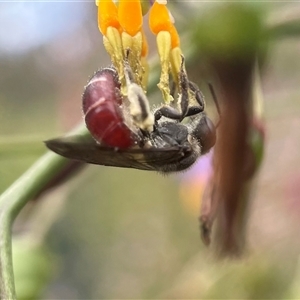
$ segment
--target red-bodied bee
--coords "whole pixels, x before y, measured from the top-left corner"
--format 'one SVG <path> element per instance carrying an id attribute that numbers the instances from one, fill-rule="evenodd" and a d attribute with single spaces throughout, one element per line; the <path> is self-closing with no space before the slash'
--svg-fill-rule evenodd
<path id="1" fill-rule="evenodd" d="M 67 158 L 100 165 L 140 169 L 145 170 L 154 170 L 164 173 L 180 171 L 187 169 L 202 155 L 206 153 L 214 146 L 216 138 L 216 127 L 204 112 L 204 102 L 202 94 L 197 86 L 189 81 L 183 67 L 183 62 L 179 76 L 180 90 L 180 109 L 167 105 L 162 106 L 153 113 L 151 112 L 148 100 L 142 88 L 134 82 L 132 71 L 125 60 L 124 68 L 127 90 L 127 97 L 121 95 L 120 84 L 117 71 L 113 67 L 100 69 L 91 79 L 85 89 L 83 96 L 83 109 L 86 124 L 92 136 L 82 137 L 79 142 L 77 137 L 64 137 L 46 141 L 47 148 Z M 197 101 L 197 106 L 190 106 L 189 96 L 190 92 Z M 191 117 L 186 124 L 181 122 L 187 117 Z"/>

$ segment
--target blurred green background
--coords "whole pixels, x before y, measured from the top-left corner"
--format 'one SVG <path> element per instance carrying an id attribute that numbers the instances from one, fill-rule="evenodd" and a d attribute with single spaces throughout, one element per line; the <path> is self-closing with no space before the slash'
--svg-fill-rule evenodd
<path id="1" fill-rule="evenodd" d="M 217 260 L 201 243 L 197 220 L 201 197 L 209 169 L 208 156 L 190 171 L 166 177 L 154 173 L 97 166 L 89 166 L 67 184 L 27 207 L 16 226 L 16 232 L 28 234 L 23 239 L 19 237 L 15 244 L 15 271 L 19 298 L 28 298 L 41 291 L 43 299 L 187 298 L 268 299 L 298 299 L 300 295 L 299 235 L 300 215 L 300 88 L 300 40 L 296 38 L 274 40 L 270 46 L 262 78 L 266 132 L 266 153 L 253 195 L 248 230 L 248 250 L 243 259 L 234 262 Z M 12 183 L 46 150 L 42 141 L 63 134 L 82 121 L 81 108 L 81 94 L 88 79 L 95 70 L 110 63 L 102 45 L 102 38 L 97 28 L 95 2 L 21 2 L 0 4 L 0 191 L 2 192 Z M 185 54 L 193 41 L 188 40 L 200 13 L 208 13 L 215 7 L 210 3 L 174 1 L 169 7 L 176 20 L 176 26 L 184 39 L 182 45 Z M 300 16 L 300 3 L 278 3 L 268 5 L 264 18 L 267 26 Z M 196 51 L 188 68 L 190 79 L 206 89 L 205 72 Z M 151 56 L 156 54 L 155 40 L 149 33 Z M 154 104 L 160 96 L 153 94 L 148 97 Z M 33 240 L 43 241 L 37 247 Z M 42 270 L 34 275 L 33 268 Z"/>

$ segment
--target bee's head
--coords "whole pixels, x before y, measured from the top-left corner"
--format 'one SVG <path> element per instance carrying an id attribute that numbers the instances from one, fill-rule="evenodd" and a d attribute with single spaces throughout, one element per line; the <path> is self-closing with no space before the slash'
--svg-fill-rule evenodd
<path id="1" fill-rule="evenodd" d="M 197 139 L 201 147 L 201 154 L 205 154 L 206 153 L 215 145 L 216 139 L 216 128 L 213 122 L 205 115 L 200 118 L 198 122 L 196 122 L 192 131 L 192 136 Z"/>

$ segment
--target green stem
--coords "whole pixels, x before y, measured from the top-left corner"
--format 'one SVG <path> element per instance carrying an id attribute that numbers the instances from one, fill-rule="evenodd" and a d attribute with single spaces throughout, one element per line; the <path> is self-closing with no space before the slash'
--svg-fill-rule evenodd
<path id="1" fill-rule="evenodd" d="M 54 176 L 63 169 L 67 162 L 67 160 L 53 153 L 48 152 L 43 156 L 0 196 L 0 295 L 1 299 L 16 299 L 13 271 L 11 238 L 12 226 L 15 219 L 25 204 L 41 191 Z M 73 131 L 72 134 L 84 134 L 86 131 L 85 126 L 81 126 Z"/>

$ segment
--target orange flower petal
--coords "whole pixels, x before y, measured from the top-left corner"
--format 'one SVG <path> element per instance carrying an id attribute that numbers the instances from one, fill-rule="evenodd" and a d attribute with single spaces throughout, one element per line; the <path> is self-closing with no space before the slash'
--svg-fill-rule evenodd
<path id="1" fill-rule="evenodd" d="M 180 46 L 180 39 L 177 31 L 174 25 L 172 23 L 169 30 L 169 32 L 171 36 L 171 45 L 172 49 Z"/>
<path id="2" fill-rule="evenodd" d="M 141 29 L 143 21 L 142 12 L 142 10 L 140 0 L 119 0 L 118 11 L 118 18 L 121 26 L 123 30 L 132 36 L 136 35 Z"/>
<path id="3" fill-rule="evenodd" d="M 174 25 L 171 20 L 169 12 L 166 6 L 166 5 L 155 2 L 152 7 L 150 11 L 149 20 L 149 26 L 152 32 L 156 35 L 160 32 L 162 31 L 166 31 L 170 33 L 171 37 L 171 45 L 172 49 L 179 46 L 180 44 L 180 39 L 177 31 Z"/>
<path id="4" fill-rule="evenodd" d="M 157 2 L 155 2 L 151 8 L 149 16 L 149 26 L 152 32 L 156 35 L 161 31 L 169 31 L 172 24 L 170 18 L 168 10 L 166 6 Z"/>
<path id="5" fill-rule="evenodd" d="M 119 31 L 120 25 L 118 19 L 118 14 L 117 7 L 113 1 L 111 0 L 98 0 L 98 25 L 99 29 L 103 35 L 106 35 L 106 31 L 109 26 L 113 27 L 118 29 Z"/>

